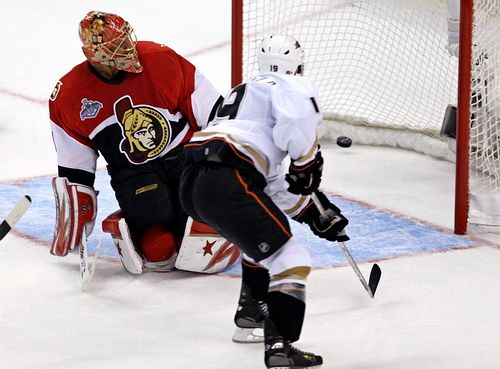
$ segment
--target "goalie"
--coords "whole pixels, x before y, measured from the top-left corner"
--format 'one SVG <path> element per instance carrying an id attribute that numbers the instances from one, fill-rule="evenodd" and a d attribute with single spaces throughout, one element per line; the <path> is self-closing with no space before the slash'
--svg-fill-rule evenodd
<path id="1" fill-rule="evenodd" d="M 181 244 L 187 245 L 189 240 L 183 240 L 188 216 L 180 208 L 177 191 L 182 167 L 178 154 L 194 132 L 206 127 L 221 97 L 210 81 L 187 60 L 168 47 L 149 41 L 137 41 L 131 25 L 118 15 L 91 10 L 79 24 L 79 35 L 86 60 L 76 66 L 58 81 L 49 99 L 49 110 L 52 134 L 57 154 L 58 174 L 52 182 L 56 203 L 56 224 L 50 251 L 52 255 L 63 256 L 80 246 L 83 237 L 88 237 L 93 230 L 97 212 L 97 192 L 93 189 L 98 155 L 102 155 L 106 161 L 112 187 L 121 212 L 110 215 L 103 224 L 104 230 L 112 235 L 126 269 L 136 275 L 144 270 L 163 271 L 172 269 L 177 261 Z M 204 272 L 213 272 L 216 268 L 209 269 Z M 184 256 L 184 265 L 189 264 Z M 211 237 L 217 234 L 207 233 Z"/>

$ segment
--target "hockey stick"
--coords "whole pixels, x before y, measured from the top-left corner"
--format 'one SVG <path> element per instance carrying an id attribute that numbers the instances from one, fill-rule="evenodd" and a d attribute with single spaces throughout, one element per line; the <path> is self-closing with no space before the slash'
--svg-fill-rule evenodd
<path id="1" fill-rule="evenodd" d="M 27 194 L 19 200 L 6 217 L 0 224 L 0 240 L 2 240 L 7 234 L 16 224 L 20 219 L 27 211 L 31 204 L 31 199 Z"/>
<path id="2" fill-rule="evenodd" d="M 381 276 L 381 271 L 380 267 L 376 264 L 373 265 L 370 273 L 369 282 L 367 283 L 356 263 L 344 242 L 338 241 L 340 247 L 363 286 L 368 293 L 371 298 L 374 298 L 375 293 L 379 283 Z M 311 197 L 320 214 L 320 218 L 323 220 L 327 220 L 329 217 L 328 212 L 323 207 L 315 192 L 311 193 Z"/>
<path id="3" fill-rule="evenodd" d="M 95 272 L 97 261 L 100 255 L 101 241 L 102 239 L 100 238 L 96 247 L 93 260 L 91 265 L 89 267 L 89 257 L 87 249 L 87 243 L 85 231 L 82 234 L 79 253 L 80 255 L 80 267 L 81 287 L 81 291 L 84 292 L 87 288 L 91 279 Z"/>

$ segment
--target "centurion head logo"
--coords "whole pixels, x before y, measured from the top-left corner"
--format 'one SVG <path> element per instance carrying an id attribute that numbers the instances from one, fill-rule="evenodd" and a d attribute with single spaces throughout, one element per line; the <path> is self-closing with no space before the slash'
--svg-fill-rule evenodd
<path id="1" fill-rule="evenodd" d="M 120 144 L 120 151 L 126 155 L 129 161 L 135 164 L 143 163 L 156 158 L 160 155 L 167 146 L 171 138 L 171 132 L 170 123 L 164 115 L 159 111 L 149 106 L 143 105 L 133 106 L 132 100 L 129 96 L 125 96 L 115 103 L 114 109 L 117 119 L 121 126 L 124 138 Z"/>

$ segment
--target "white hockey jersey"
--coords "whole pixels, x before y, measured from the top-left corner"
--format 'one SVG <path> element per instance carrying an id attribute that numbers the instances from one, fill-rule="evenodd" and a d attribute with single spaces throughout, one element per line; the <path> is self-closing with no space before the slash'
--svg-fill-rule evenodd
<path id="1" fill-rule="evenodd" d="M 268 185 L 265 190 L 282 209 L 291 216 L 297 214 L 307 202 L 305 197 L 292 194 L 285 190 L 288 186 L 284 180 L 286 170 L 284 162 L 288 155 L 297 165 L 303 165 L 313 160 L 319 148 L 315 129 L 323 117 L 316 90 L 310 81 L 306 77 L 271 73 L 262 73 L 243 84 L 238 85 L 227 94 L 214 119 L 205 130 L 195 133 L 190 142 L 205 141 L 210 138 L 219 137 L 230 143 L 239 151 L 251 159 L 259 172 L 266 178 Z"/>

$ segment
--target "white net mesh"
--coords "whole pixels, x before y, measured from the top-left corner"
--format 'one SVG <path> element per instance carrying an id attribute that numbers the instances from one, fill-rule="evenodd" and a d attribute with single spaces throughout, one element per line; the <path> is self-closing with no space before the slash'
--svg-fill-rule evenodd
<path id="1" fill-rule="evenodd" d="M 470 193 L 471 197 L 470 214 L 470 222 L 488 225 L 500 225 L 500 100 L 500 85 L 498 73 L 500 69 L 500 1 L 490 0 L 474 0 L 472 44 L 472 59 L 473 63 L 471 89 L 471 126 L 470 149 Z"/>
<path id="2" fill-rule="evenodd" d="M 350 135 L 355 142 L 405 147 L 436 156 L 453 160 L 454 155 L 448 144 L 439 134 L 447 105 L 456 103 L 457 79 L 457 59 L 447 54 L 447 10 L 445 0 L 322 0 L 249 0 L 244 3 L 244 28 L 243 67 L 245 79 L 257 72 L 255 50 L 261 38 L 271 33 L 290 34 L 299 40 L 306 52 L 305 74 L 314 81 L 319 91 L 327 122 L 321 133 L 325 136 Z"/>
<path id="3" fill-rule="evenodd" d="M 243 80 L 257 72 L 256 48 L 261 39 L 268 34 L 279 33 L 292 35 L 299 40 L 306 52 L 305 74 L 314 81 L 318 88 L 327 121 L 322 126 L 320 133 L 323 137 L 335 138 L 340 135 L 348 135 L 357 143 L 399 146 L 454 161 L 454 141 L 441 137 L 440 133 L 446 106 L 457 104 L 458 58 L 448 53 L 448 8 L 445 0 L 248 0 L 244 3 L 243 26 Z M 474 0 L 472 51 L 470 166 L 469 190 L 470 196 L 469 223 L 500 226 L 500 141 L 500 77 L 496 75 L 500 68 L 500 0 Z"/>

